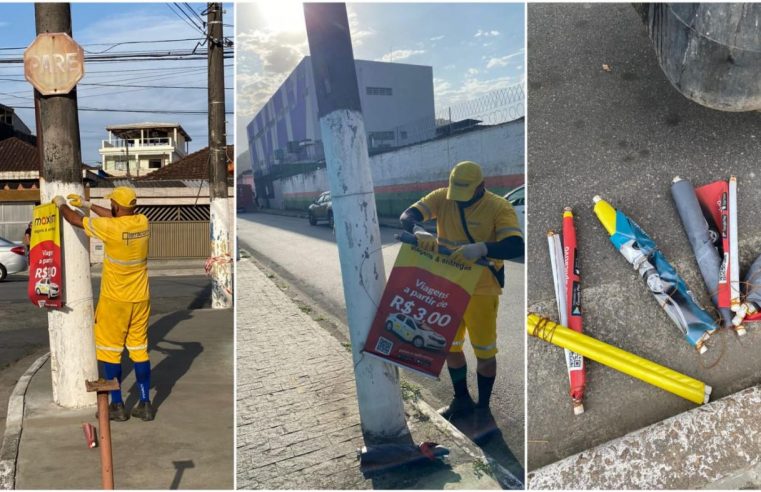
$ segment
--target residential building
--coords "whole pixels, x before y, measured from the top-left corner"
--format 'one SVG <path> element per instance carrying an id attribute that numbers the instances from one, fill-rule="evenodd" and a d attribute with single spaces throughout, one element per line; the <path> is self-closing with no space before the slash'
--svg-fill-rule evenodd
<path id="1" fill-rule="evenodd" d="M 40 203 L 40 159 L 35 137 L 30 135 L 26 135 L 3 137 L 0 132 L 0 236 L 14 241 L 22 240 L 25 229 L 32 216 L 33 207 Z M 108 179 L 97 169 L 82 164 L 82 175 L 85 186 L 93 186 Z"/>
<path id="2" fill-rule="evenodd" d="M 108 140 L 103 140 L 99 151 L 102 161 L 102 169 L 109 174 L 116 176 L 139 177 L 160 169 L 188 155 L 188 143 L 192 140 L 179 123 L 147 122 L 143 123 L 107 126 Z"/>
<path id="3" fill-rule="evenodd" d="M 4 139 L 10 137 L 16 137 L 28 141 L 33 142 L 34 137 L 31 135 L 31 131 L 18 116 L 15 112 L 14 108 L 0 104 L 0 139 Z"/>
<path id="4" fill-rule="evenodd" d="M 150 228 L 149 259 L 190 258 L 207 258 L 210 252 L 209 225 L 210 215 L 209 180 L 209 148 L 206 147 L 146 176 L 129 178 L 123 177 L 111 178 L 87 190 L 93 203 L 109 207 L 109 200 L 105 197 L 117 186 L 128 186 L 134 188 L 137 195 L 137 212 L 148 216 Z M 234 171 L 234 146 L 230 145 L 226 148 L 228 171 L 229 223 L 230 239 L 234 238 L 234 220 L 235 216 L 233 179 Z M 103 243 L 94 238 L 90 242 L 91 262 L 96 263 L 103 260 Z"/>
<path id="5" fill-rule="evenodd" d="M 435 123 L 432 67 L 408 64 L 355 60 L 355 64 L 361 104 L 370 153 L 402 146 L 436 137 Z M 305 57 L 265 105 L 247 126 L 250 157 L 255 175 L 272 174 L 274 165 L 320 161 L 323 155 L 314 80 L 310 57 Z"/>

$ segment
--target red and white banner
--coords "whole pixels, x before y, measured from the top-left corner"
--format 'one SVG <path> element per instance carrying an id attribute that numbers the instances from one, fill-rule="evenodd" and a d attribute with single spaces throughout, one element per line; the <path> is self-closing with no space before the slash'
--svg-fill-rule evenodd
<path id="1" fill-rule="evenodd" d="M 30 241 L 28 295 L 31 301 L 39 307 L 54 308 L 61 308 L 64 304 L 62 256 L 61 251 L 61 227 L 59 211 L 56 205 L 50 203 L 34 207 Z"/>
<path id="2" fill-rule="evenodd" d="M 428 252 L 408 244 L 403 244 L 398 255 L 382 297 L 363 351 L 398 365 L 437 378 L 442 368 L 472 294 L 484 270 L 484 266 L 454 262 L 447 256 Z"/>

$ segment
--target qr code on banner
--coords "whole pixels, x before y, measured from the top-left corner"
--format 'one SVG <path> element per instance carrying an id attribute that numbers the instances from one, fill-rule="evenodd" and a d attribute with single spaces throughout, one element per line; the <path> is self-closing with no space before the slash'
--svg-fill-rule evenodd
<path id="1" fill-rule="evenodd" d="M 375 351 L 381 354 L 388 356 L 391 352 L 393 348 L 393 342 L 381 336 L 376 343 Z"/>

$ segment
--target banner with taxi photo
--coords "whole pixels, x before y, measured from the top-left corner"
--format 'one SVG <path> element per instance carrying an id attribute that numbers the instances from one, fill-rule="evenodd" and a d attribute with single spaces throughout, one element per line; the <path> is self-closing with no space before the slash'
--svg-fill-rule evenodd
<path id="1" fill-rule="evenodd" d="M 61 308 L 64 304 L 62 256 L 61 249 L 61 237 L 62 231 L 58 207 L 52 203 L 36 206 L 33 211 L 30 244 L 28 294 L 31 301 L 39 307 L 54 308 Z"/>
<path id="2" fill-rule="evenodd" d="M 484 266 L 454 262 L 447 255 L 428 252 L 409 244 L 403 243 L 386 286 L 364 347 L 364 352 L 431 377 L 438 378 L 471 296 L 484 270 Z"/>

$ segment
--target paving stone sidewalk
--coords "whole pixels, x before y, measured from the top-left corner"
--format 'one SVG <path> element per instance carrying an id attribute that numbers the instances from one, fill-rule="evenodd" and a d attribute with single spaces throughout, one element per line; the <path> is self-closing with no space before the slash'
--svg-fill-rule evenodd
<path id="1" fill-rule="evenodd" d="M 250 262 L 238 261 L 237 396 L 238 413 L 237 434 L 237 487 L 241 489 L 309 489 L 322 488 L 363 489 L 372 488 L 372 482 L 364 478 L 359 469 L 355 450 L 363 445 L 352 368 L 351 355 L 340 343 L 297 307 L 266 275 Z"/>

